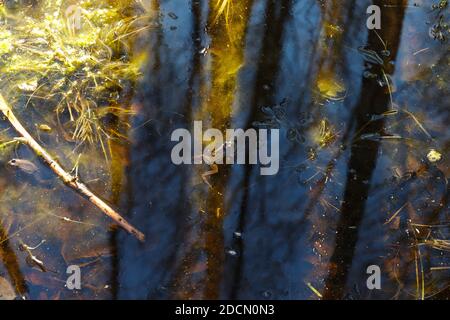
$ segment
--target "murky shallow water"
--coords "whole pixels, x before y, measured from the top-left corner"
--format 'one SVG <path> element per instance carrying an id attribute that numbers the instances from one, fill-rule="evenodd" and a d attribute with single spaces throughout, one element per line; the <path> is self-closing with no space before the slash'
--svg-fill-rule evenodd
<path id="1" fill-rule="evenodd" d="M 101 148 L 74 149 L 75 144 L 63 138 L 59 132 L 42 132 L 34 124 L 55 123 L 54 114 L 44 115 L 33 106 L 19 115 L 34 136 L 70 170 L 78 160 L 80 177 L 98 194 L 111 203 L 147 236 L 144 244 L 117 228 L 95 208 L 59 182 L 24 145 L 2 153 L 0 169 L 1 210 L 0 243 L 0 276 L 12 284 L 17 295 L 33 299 L 164 299 L 168 298 L 317 299 L 316 289 L 325 299 L 449 298 L 450 274 L 448 184 L 449 146 L 448 43 L 430 38 L 430 26 L 436 23 L 437 11 L 429 12 L 433 1 L 391 1 L 382 10 L 382 30 L 368 33 L 365 29 L 367 1 L 338 1 L 250 0 L 217 2 L 168 0 L 164 1 L 143 1 L 152 28 L 142 31 L 132 50 L 148 53 L 140 79 L 126 95 L 135 115 L 128 118 L 130 123 L 126 138 L 110 141 L 111 157 L 105 162 Z M 249 128 L 262 124 L 280 127 L 280 172 L 274 176 L 261 176 L 258 165 L 219 166 L 218 173 L 207 177 L 208 185 L 201 176 L 212 168 L 206 165 L 178 166 L 171 163 L 171 134 L 176 128 L 191 128 L 195 119 L 215 128 Z M 82 273 L 82 290 L 73 292 L 65 288 L 67 265 L 80 265 Z M 26 174 L 6 165 L 11 158 L 31 160 L 39 169 L 39 176 Z M 367 266 L 378 265 L 382 272 L 382 290 L 367 290 Z M 46 272 L 30 261 L 29 252 L 18 248 L 41 245 L 30 252 L 44 264 Z M 433 149 L 443 157 L 435 163 L 427 159 Z M 14 138 L 12 128 L 1 135 Z M 448 8 L 440 12 L 448 19 Z M 1 131 L 9 126 L 3 121 Z"/>

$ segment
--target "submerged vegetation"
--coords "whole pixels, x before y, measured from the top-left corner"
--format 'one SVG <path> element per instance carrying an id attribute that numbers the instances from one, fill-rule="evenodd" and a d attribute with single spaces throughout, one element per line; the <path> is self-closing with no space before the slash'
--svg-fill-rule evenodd
<path id="1" fill-rule="evenodd" d="M 0 124 L 0 296 L 46 299 L 84 298 L 287 299 L 421 299 L 450 297 L 449 140 L 448 85 L 448 0 L 421 0 L 407 6 L 399 0 L 382 8 L 382 29 L 370 31 L 365 28 L 368 1 L 221 0 L 0 0 L 0 110 L 4 115 Z M 171 135 L 177 128 L 188 128 L 198 119 L 211 129 L 279 129 L 279 173 L 267 179 L 252 165 L 207 164 L 177 167 L 170 161 Z M 64 287 L 68 265 L 79 265 L 83 275 L 82 291 L 72 291 Z M 367 266 L 380 266 L 382 290 L 366 290 Z M 126 230 L 147 242 L 139 243 L 116 227 L 122 225 Z M 81 200 L 69 187 L 85 196 L 91 203 Z M 193 132 L 195 144 L 204 137 Z M 24 130 L 35 140 L 31 147 Z M 228 138 L 222 149 L 232 145 Z"/>
<path id="2" fill-rule="evenodd" d="M 42 113 L 54 112 L 66 137 L 74 141 L 79 145 L 85 143 L 99 143 L 106 154 L 106 141 L 111 138 L 116 138 L 122 135 L 119 131 L 109 128 L 107 124 L 108 115 L 119 117 L 129 112 L 126 102 L 129 89 L 139 76 L 142 57 L 132 55 L 132 41 L 139 32 L 148 28 L 148 20 L 141 8 L 141 14 L 136 14 L 137 5 L 126 1 L 97 1 L 85 0 L 71 6 L 60 0 L 45 0 L 13 8 L 5 3 L 0 5 L 0 90 L 13 105 L 25 108 L 33 107 Z"/>

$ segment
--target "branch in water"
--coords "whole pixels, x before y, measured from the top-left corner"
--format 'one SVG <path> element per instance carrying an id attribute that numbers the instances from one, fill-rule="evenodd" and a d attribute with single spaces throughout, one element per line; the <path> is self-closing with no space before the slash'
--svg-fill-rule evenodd
<path id="1" fill-rule="evenodd" d="M 48 152 L 36 142 L 36 140 L 32 137 L 15 116 L 11 109 L 1 94 L 0 95 L 0 109 L 10 123 L 21 136 L 20 140 L 31 148 L 44 162 L 64 183 L 97 207 L 105 214 L 115 221 L 124 229 L 133 235 L 141 241 L 145 240 L 145 235 L 130 224 L 117 212 L 96 195 L 84 184 L 76 177 L 64 170 L 58 162 L 56 162 Z"/>

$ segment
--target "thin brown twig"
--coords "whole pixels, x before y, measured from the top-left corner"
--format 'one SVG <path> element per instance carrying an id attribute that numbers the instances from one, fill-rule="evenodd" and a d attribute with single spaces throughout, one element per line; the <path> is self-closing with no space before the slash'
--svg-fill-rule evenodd
<path id="1" fill-rule="evenodd" d="M 5 116 L 12 126 L 21 136 L 20 141 L 28 145 L 44 162 L 64 183 L 97 207 L 105 214 L 118 223 L 121 227 L 141 241 L 145 240 L 145 235 L 130 224 L 117 212 L 91 191 L 86 185 L 79 181 L 78 177 L 72 175 L 63 169 L 61 165 L 53 159 L 53 157 L 40 145 L 36 141 L 28 132 L 17 118 L 1 94 L 0 95 L 0 110 Z"/>

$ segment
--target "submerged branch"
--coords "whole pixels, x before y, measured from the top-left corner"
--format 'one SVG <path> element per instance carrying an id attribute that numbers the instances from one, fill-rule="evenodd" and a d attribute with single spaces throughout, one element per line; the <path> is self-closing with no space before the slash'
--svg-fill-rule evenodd
<path id="1" fill-rule="evenodd" d="M 0 93 L 0 110 L 5 116 L 13 127 L 21 136 L 21 141 L 27 144 L 64 183 L 97 207 L 105 214 L 112 219 L 128 232 L 132 234 L 141 241 L 144 241 L 145 237 L 143 233 L 142 233 L 131 225 L 117 212 L 97 196 L 84 184 L 79 181 L 77 177 L 70 174 L 62 168 L 60 164 L 54 160 L 50 154 L 41 146 L 36 141 L 22 125 L 6 102 Z"/>

